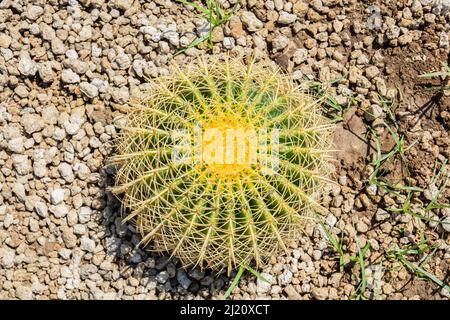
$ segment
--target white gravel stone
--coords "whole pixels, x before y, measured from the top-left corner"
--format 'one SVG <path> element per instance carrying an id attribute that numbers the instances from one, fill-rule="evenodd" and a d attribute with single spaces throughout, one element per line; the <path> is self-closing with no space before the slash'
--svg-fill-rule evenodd
<path id="1" fill-rule="evenodd" d="M 68 182 L 70 183 L 74 181 L 75 178 L 72 167 L 70 164 L 63 162 L 58 167 L 58 171 L 62 178 Z"/>
<path id="2" fill-rule="evenodd" d="M 55 74 L 53 71 L 52 67 L 52 63 L 49 61 L 45 62 L 42 62 L 38 64 L 38 72 L 39 76 L 43 82 L 47 83 L 52 82 L 55 78 Z"/>
<path id="3" fill-rule="evenodd" d="M 64 204 L 58 204 L 58 205 L 50 207 L 50 212 L 57 218 L 61 218 L 65 217 L 68 213 L 69 211 L 66 205 Z"/>
<path id="4" fill-rule="evenodd" d="M 297 49 L 294 53 L 293 58 L 293 62 L 297 64 L 300 64 L 307 60 L 308 55 L 308 51 L 306 49 L 302 48 L 301 49 Z"/>
<path id="5" fill-rule="evenodd" d="M 64 44 L 59 38 L 55 37 L 51 42 L 51 48 L 53 53 L 57 55 L 61 55 L 65 53 L 66 52 L 66 48 Z"/>
<path id="6" fill-rule="evenodd" d="M 92 38 L 92 29 L 91 25 L 86 25 L 84 26 L 83 26 L 80 32 L 79 32 L 77 40 L 80 42 L 83 42 L 88 40 Z"/>
<path id="7" fill-rule="evenodd" d="M 24 150 L 24 137 L 22 136 L 11 139 L 11 140 L 8 141 L 8 150 L 14 153 L 22 153 Z"/>
<path id="8" fill-rule="evenodd" d="M 61 76 L 61 80 L 65 83 L 70 84 L 72 84 L 80 82 L 80 76 L 74 72 L 70 69 L 64 69 L 62 72 Z"/>
<path id="9" fill-rule="evenodd" d="M 43 121 L 47 124 L 56 124 L 58 120 L 59 112 L 57 108 L 55 106 L 51 105 L 43 108 L 42 113 L 42 117 Z"/>
<path id="10" fill-rule="evenodd" d="M 375 220 L 379 222 L 384 221 L 390 218 L 390 213 L 385 210 L 381 209 L 383 208 L 378 208 L 378 209 L 375 215 Z"/>
<path id="11" fill-rule="evenodd" d="M 79 162 L 81 163 L 76 163 L 73 167 L 73 169 L 77 177 L 82 180 L 86 180 L 89 176 L 91 173 L 91 171 L 88 166 L 83 163 Z"/>
<path id="12" fill-rule="evenodd" d="M 134 0 L 115 0 L 114 3 L 115 8 L 122 10 L 126 10 L 130 9 L 133 4 Z"/>
<path id="13" fill-rule="evenodd" d="M 14 250 L 6 249 L 2 249 L 4 248 L 0 249 L 0 254 L 1 260 L 0 258 L 1 265 L 3 268 L 8 269 L 13 267 L 14 265 L 15 254 Z"/>
<path id="14" fill-rule="evenodd" d="M 337 218 L 332 214 L 329 214 L 326 219 L 325 222 L 326 222 L 328 226 L 333 227 L 335 226 L 337 222 Z"/>
<path id="15" fill-rule="evenodd" d="M 270 274 L 266 273 L 262 272 L 264 273 L 261 273 L 261 277 L 268 281 L 266 281 L 262 280 L 259 276 L 257 279 L 257 292 L 260 293 L 266 293 L 270 291 L 272 283 L 274 282 L 274 277 Z"/>
<path id="16" fill-rule="evenodd" d="M 30 5 L 26 10 L 27 10 L 26 12 L 27 18 L 33 21 L 40 17 L 44 12 L 44 10 L 42 7 L 34 5 Z"/>
<path id="17" fill-rule="evenodd" d="M 286 285 L 290 283 L 291 283 L 293 276 L 292 272 L 289 270 L 285 270 L 283 273 L 278 276 L 278 283 L 281 285 Z"/>
<path id="18" fill-rule="evenodd" d="M 82 250 L 92 253 L 95 251 L 95 241 L 89 238 L 83 237 L 80 240 L 80 246 Z"/>
<path id="19" fill-rule="evenodd" d="M 241 15 L 241 20 L 242 22 L 246 27 L 248 31 L 253 32 L 257 31 L 263 28 L 263 23 L 257 18 L 253 12 L 245 11 L 243 11 Z"/>
<path id="20" fill-rule="evenodd" d="M 368 121 L 373 121 L 384 116 L 384 111 L 382 107 L 376 104 L 372 104 L 365 112 L 365 119 Z"/>
<path id="21" fill-rule="evenodd" d="M 296 21 L 297 20 L 297 16 L 294 14 L 289 13 L 285 11 L 281 11 L 279 15 L 278 22 L 281 24 L 286 24 L 284 25 L 290 24 Z"/>
<path id="22" fill-rule="evenodd" d="M 12 162 L 13 160 L 13 165 L 15 169 L 19 175 L 24 175 L 28 174 L 31 170 L 31 167 L 27 155 L 18 154 L 14 154 L 11 156 Z"/>
<path id="23" fill-rule="evenodd" d="M 285 48 L 289 43 L 289 38 L 283 35 L 277 35 L 273 40 L 272 44 L 273 48 L 275 51 L 279 51 Z"/>
<path id="24" fill-rule="evenodd" d="M 50 198 L 51 202 L 53 205 L 57 205 L 63 202 L 64 200 L 65 194 L 63 189 L 57 188 L 59 189 L 54 189 L 50 194 Z"/>
<path id="25" fill-rule="evenodd" d="M 230 50 L 234 48 L 235 46 L 235 39 L 232 37 L 224 37 L 223 42 L 223 44 L 225 48 Z"/>
<path id="26" fill-rule="evenodd" d="M 445 231 L 450 233 L 450 217 L 446 217 L 442 222 L 442 226 Z"/>
<path id="27" fill-rule="evenodd" d="M 26 193 L 24 185 L 21 183 L 17 182 L 15 183 L 14 184 L 12 190 L 16 196 L 21 202 L 25 201 Z"/>
<path id="28" fill-rule="evenodd" d="M 35 62 L 31 59 L 29 54 L 27 53 L 21 53 L 19 60 L 18 68 L 20 73 L 25 76 L 33 76 L 36 74 L 37 70 L 37 66 Z"/>
<path id="29" fill-rule="evenodd" d="M 91 208 L 87 207 L 81 207 L 79 211 L 78 218 L 80 223 L 86 223 L 90 221 L 92 212 Z"/>
<path id="30" fill-rule="evenodd" d="M 140 32 L 144 34 L 145 35 L 149 35 L 151 40 L 154 42 L 158 42 L 161 40 L 162 36 L 162 32 L 152 26 L 144 26 L 140 28 Z"/>
<path id="31" fill-rule="evenodd" d="M 70 259 L 71 253 L 72 253 L 70 249 L 64 248 L 63 248 L 59 250 L 58 253 L 62 258 L 66 260 Z"/>
<path id="32" fill-rule="evenodd" d="M 48 172 L 46 164 L 46 161 L 42 159 L 43 160 L 38 160 L 33 162 L 33 172 L 36 177 L 41 178 L 45 177 L 46 176 Z"/>
<path id="33" fill-rule="evenodd" d="M 16 288 L 16 297 L 21 300 L 32 300 L 33 298 L 33 294 L 31 288 L 27 286 L 26 286 L 21 285 Z"/>
<path id="34" fill-rule="evenodd" d="M 35 204 L 35 210 L 36 212 L 40 217 L 44 218 L 48 217 L 48 210 L 47 206 L 44 202 L 38 201 Z"/>
<path id="35" fill-rule="evenodd" d="M 81 224 L 77 224 L 73 227 L 74 233 L 74 234 L 79 235 L 84 235 L 86 233 L 87 229 L 85 225 Z"/>
<path id="36" fill-rule="evenodd" d="M 94 85 L 87 82 L 81 82 L 80 84 L 80 88 L 81 92 L 87 96 L 89 98 L 94 98 L 98 96 L 98 88 Z"/>
<path id="37" fill-rule="evenodd" d="M 43 123 L 42 118 L 38 115 L 34 113 L 30 113 L 32 114 L 25 114 L 22 116 L 21 123 L 26 133 L 31 134 L 38 131 L 41 131 L 43 127 Z"/>

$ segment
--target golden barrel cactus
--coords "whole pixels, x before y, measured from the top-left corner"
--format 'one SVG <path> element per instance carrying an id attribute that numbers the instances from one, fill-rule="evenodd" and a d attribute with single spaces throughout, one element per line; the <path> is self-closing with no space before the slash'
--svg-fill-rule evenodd
<path id="1" fill-rule="evenodd" d="M 328 170 L 330 123 L 320 114 L 320 103 L 270 63 L 256 62 L 245 63 L 242 59 L 210 58 L 196 61 L 182 68 L 175 67 L 169 75 L 152 82 L 149 91 L 144 93 L 142 100 L 127 107 L 126 121 L 115 144 L 116 152 L 111 161 L 119 165 L 113 192 L 121 195 L 126 214 L 125 221 L 133 221 L 137 229 L 142 235 L 142 244 L 152 243 L 152 248 L 159 252 L 168 252 L 180 259 L 183 266 L 197 266 L 219 270 L 225 268 L 229 271 L 253 260 L 258 265 L 279 249 L 286 250 L 287 244 L 294 239 L 305 217 L 310 217 L 315 207 L 319 207 L 318 198 Z"/>

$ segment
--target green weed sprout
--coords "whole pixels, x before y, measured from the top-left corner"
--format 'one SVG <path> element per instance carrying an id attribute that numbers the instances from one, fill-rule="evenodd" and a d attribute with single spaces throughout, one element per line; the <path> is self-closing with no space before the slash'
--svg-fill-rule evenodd
<path id="1" fill-rule="evenodd" d="M 142 238 L 141 245 L 151 242 L 156 252 L 169 252 L 180 260 L 183 266 L 198 266 L 218 271 L 227 268 L 228 272 L 237 267 L 246 266 L 252 261 L 258 266 L 280 249 L 286 249 L 308 218 L 314 221 L 313 212 L 321 210 L 320 195 L 323 184 L 328 182 L 330 151 L 330 130 L 333 125 L 320 114 L 321 102 L 305 92 L 277 68 L 265 62 L 245 64 L 242 59 L 219 58 L 195 61 L 181 69 L 175 65 L 170 75 L 155 80 L 142 100 L 126 107 L 126 121 L 115 143 L 116 153 L 111 160 L 118 168 L 113 194 L 120 194 L 126 214 L 124 221 L 133 221 Z"/>
<path id="2" fill-rule="evenodd" d="M 187 47 L 182 49 L 178 51 L 175 55 L 177 55 L 184 52 L 188 49 L 199 45 L 205 41 L 209 39 L 209 49 L 212 49 L 213 45 L 213 32 L 215 28 L 225 24 L 238 9 L 238 3 L 230 10 L 223 9 L 220 3 L 216 0 L 206 0 L 205 4 L 206 7 L 200 5 L 194 2 L 190 2 L 185 0 L 176 0 L 179 2 L 187 6 L 190 6 L 202 13 L 198 16 L 203 18 L 207 20 L 209 24 L 209 31 L 203 35 L 194 39 Z"/>

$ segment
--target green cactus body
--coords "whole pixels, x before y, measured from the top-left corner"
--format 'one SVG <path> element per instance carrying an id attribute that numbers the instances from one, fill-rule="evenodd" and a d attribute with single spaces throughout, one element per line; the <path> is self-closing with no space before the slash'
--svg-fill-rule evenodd
<path id="1" fill-rule="evenodd" d="M 229 270 L 253 260 L 259 265 L 279 249 L 286 249 L 288 243 L 293 240 L 303 221 L 319 206 L 317 196 L 327 176 L 329 155 L 329 124 L 320 114 L 320 102 L 316 101 L 270 64 L 258 63 L 245 64 L 239 59 L 233 60 L 212 58 L 190 64 L 182 69 L 175 69 L 170 76 L 160 78 L 144 96 L 143 100 L 127 109 L 126 123 L 116 142 L 117 153 L 111 160 L 119 166 L 113 192 L 122 195 L 123 205 L 127 213 L 125 221 L 132 220 L 141 234 L 143 244 L 151 243 L 157 252 L 167 251 L 179 258 L 184 266 L 196 265 L 217 270 L 225 268 Z"/>

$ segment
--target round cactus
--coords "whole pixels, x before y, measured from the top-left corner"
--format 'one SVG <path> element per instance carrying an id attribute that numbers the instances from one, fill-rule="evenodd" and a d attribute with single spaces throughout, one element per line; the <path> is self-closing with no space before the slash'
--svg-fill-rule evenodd
<path id="1" fill-rule="evenodd" d="M 152 82 L 148 91 L 143 94 L 142 100 L 127 107 L 126 121 L 116 142 L 116 154 L 111 161 L 120 165 L 116 177 L 116 184 L 112 190 L 115 194 L 123 194 L 122 199 L 126 214 L 125 221 L 132 220 L 142 236 L 142 245 L 151 242 L 155 251 L 167 251 L 179 258 L 184 267 L 196 265 L 217 270 L 224 268 L 229 270 L 254 260 L 258 265 L 279 249 L 286 249 L 288 243 L 294 239 L 304 220 L 317 208 L 321 187 L 328 173 L 330 123 L 320 114 L 320 101 L 314 99 L 271 64 L 250 62 L 247 66 L 242 59 L 227 59 L 211 58 L 194 62 L 181 69 L 175 67 L 171 74 Z"/>

